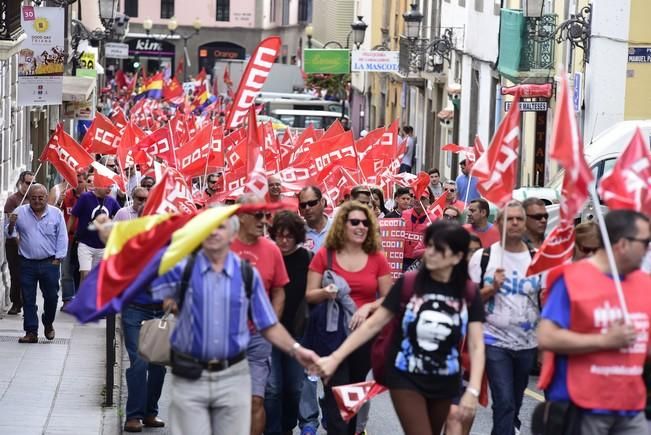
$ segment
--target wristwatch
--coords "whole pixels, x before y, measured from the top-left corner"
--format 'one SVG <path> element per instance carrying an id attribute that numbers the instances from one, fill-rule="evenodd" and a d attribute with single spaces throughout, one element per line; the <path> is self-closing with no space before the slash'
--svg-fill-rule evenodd
<path id="1" fill-rule="evenodd" d="M 468 386 L 467 388 L 466 386 L 466 391 L 476 398 L 479 398 L 480 394 L 480 391 L 472 387 Z"/>
<path id="2" fill-rule="evenodd" d="M 293 358 L 295 358 L 295 355 L 297 351 L 301 346 L 300 343 L 296 342 L 292 345 L 292 346 L 289 352 L 289 355 Z"/>

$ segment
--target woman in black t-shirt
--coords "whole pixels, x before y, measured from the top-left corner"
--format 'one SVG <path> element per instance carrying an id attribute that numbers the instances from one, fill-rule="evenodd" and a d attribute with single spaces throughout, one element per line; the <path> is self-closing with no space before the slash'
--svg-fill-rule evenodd
<path id="1" fill-rule="evenodd" d="M 390 390 L 392 401 L 406 435 L 416 434 L 420 435 L 439 434 L 447 416 L 452 399 L 458 394 L 461 378 L 459 350 L 462 337 L 467 332 L 467 341 L 471 362 L 471 370 L 469 384 L 459 403 L 463 419 L 475 415 L 484 367 L 483 320 L 483 307 L 477 291 L 468 289 L 467 256 L 470 235 L 456 222 L 438 220 L 426 230 L 424 240 L 426 246 L 422 265 L 413 281 L 413 289 L 403 289 L 404 277 L 397 281 L 386 297 L 381 307 L 347 338 L 343 344 L 328 357 L 321 358 L 318 364 L 322 376 L 328 379 L 346 356 L 376 335 L 395 316 L 400 316 L 399 327 L 389 351 L 384 382 Z"/>

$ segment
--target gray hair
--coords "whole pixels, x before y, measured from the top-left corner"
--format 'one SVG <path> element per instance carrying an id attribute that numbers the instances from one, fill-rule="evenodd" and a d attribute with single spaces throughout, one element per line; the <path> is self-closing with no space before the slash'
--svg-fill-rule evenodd
<path id="1" fill-rule="evenodd" d="M 518 208 L 522 211 L 523 215 L 526 215 L 526 211 L 522 205 L 523 204 L 519 201 L 515 200 L 512 200 L 507 203 L 505 207 L 499 210 L 498 211 L 497 216 L 496 214 L 495 222 L 502 222 L 507 208 Z"/>
<path id="2" fill-rule="evenodd" d="M 29 189 L 30 195 L 30 197 L 32 193 L 37 190 L 42 190 L 47 196 L 48 192 L 47 188 L 43 185 L 39 183 L 32 183 Z"/>

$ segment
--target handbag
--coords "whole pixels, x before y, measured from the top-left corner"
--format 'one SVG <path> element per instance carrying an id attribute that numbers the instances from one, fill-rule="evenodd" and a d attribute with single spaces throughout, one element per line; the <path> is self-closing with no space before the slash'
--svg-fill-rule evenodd
<path id="1" fill-rule="evenodd" d="M 174 316 L 167 310 L 162 318 L 149 320 L 143 322 L 139 332 L 138 351 L 139 356 L 149 363 L 163 365 L 171 365 L 170 353 L 171 349 L 170 339 L 176 320 Z"/>
<path id="2" fill-rule="evenodd" d="M 532 414 L 531 430 L 534 435 L 576 435 L 580 434 L 581 416 L 581 410 L 570 402 L 548 400 L 537 405 Z"/>
<path id="3" fill-rule="evenodd" d="M 138 354 L 146 361 L 153 364 L 166 365 L 171 365 L 171 335 L 175 325 L 176 321 L 168 309 L 165 313 L 162 318 L 148 320 L 143 322 L 139 333 L 138 350 Z M 196 255 L 196 251 L 191 254 L 185 267 L 180 285 L 180 293 L 178 310 L 180 311 L 185 297 L 190 277 L 193 267 Z"/>

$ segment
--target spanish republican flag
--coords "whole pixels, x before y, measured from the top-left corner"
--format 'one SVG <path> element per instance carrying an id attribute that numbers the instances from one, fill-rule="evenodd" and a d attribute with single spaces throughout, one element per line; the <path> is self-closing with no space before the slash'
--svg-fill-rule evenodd
<path id="1" fill-rule="evenodd" d="M 134 97 L 134 100 L 138 100 L 143 98 L 156 99 L 160 99 L 163 94 L 163 83 L 164 81 L 162 72 L 158 72 L 147 81 L 143 89 L 139 94 Z"/>
<path id="2" fill-rule="evenodd" d="M 66 307 L 66 311 L 83 323 L 95 321 L 108 314 L 118 312 L 139 294 L 148 290 L 152 281 L 162 275 L 179 261 L 199 247 L 205 238 L 226 219 L 238 209 L 239 205 L 211 208 L 197 213 L 180 215 L 155 215 L 142 217 L 138 219 L 116 223 L 107 242 L 103 259 L 97 267 L 92 270 L 81 286 L 74 300 Z"/>

